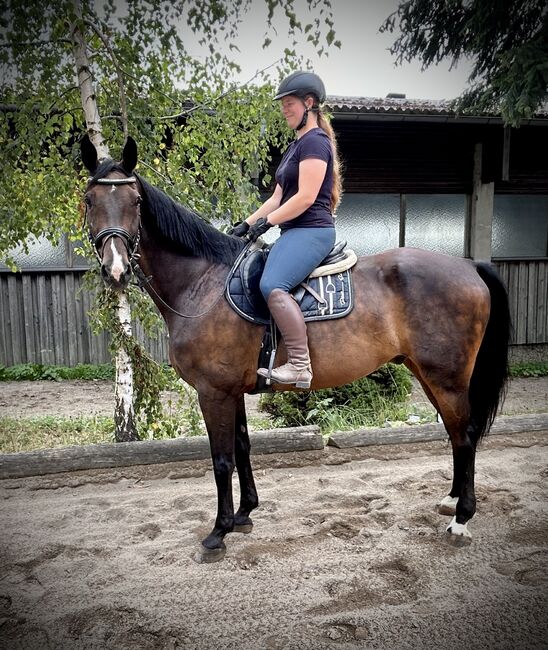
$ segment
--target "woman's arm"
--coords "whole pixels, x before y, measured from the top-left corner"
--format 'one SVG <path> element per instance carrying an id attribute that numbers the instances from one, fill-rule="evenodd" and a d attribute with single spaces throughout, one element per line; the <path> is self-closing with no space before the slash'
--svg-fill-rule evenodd
<path id="1" fill-rule="evenodd" d="M 250 225 L 254 224 L 260 217 L 265 217 L 269 214 L 274 211 L 280 206 L 282 195 L 282 188 L 277 184 L 273 194 L 249 217 L 245 221 Z"/>
<path id="2" fill-rule="evenodd" d="M 273 211 L 263 211 L 257 217 L 263 216 L 268 218 L 268 222 L 273 225 L 277 225 L 293 219 L 299 216 L 315 202 L 325 177 L 327 166 L 327 162 L 316 158 L 308 158 L 299 162 L 299 187 L 297 193 L 282 205 L 278 204 Z M 267 201 L 252 217 L 267 205 Z"/>

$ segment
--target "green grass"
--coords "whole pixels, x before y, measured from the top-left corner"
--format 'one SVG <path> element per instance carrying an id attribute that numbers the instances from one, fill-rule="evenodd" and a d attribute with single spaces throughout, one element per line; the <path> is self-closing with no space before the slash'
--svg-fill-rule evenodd
<path id="1" fill-rule="evenodd" d="M 0 452 L 5 453 L 88 444 L 104 443 L 113 441 L 114 422 L 113 418 L 102 416 L 86 416 L 70 417 L 43 416 L 28 418 L 0 417 Z"/>
<path id="2" fill-rule="evenodd" d="M 510 367 L 510 377 L 516 377 L 526 378 L 529 377 L 544 377 L 548 376 L 548 362 L 532 362 L 528 363 L 512 364 Z"/>

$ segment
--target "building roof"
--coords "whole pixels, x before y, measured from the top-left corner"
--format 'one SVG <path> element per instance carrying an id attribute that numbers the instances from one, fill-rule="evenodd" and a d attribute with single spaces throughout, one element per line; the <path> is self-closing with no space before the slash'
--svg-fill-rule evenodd
<path id="1" fill-rule="evenodd" d="M 454 100 L 408 99 L 404 94 L 392 93 L 383 98 L 368 97 L 328 96 L 326 103 L 335 118 L 346 120 L 359 119 L 374 120 L 372 119 L 403 121 L 424 121 L 429 122 L 452 121 L 501 124 L 502 120 L 499 114 L 492 113 L 470 114 L 456 114 L 453 104 Z M 548 104 L 545 104 L 535 115 L 531 120 L 523 120 L 523 124 L 536 123 L 543 123 L 548 124 Z"/>

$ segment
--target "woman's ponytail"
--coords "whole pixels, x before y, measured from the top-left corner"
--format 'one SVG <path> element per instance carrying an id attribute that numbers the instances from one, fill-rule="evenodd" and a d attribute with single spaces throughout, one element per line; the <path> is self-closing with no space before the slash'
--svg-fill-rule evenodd
<path id="1" fill-rule="evenodd" d="M 317 109 L 318 125 L 328 136 L 331 142 L 333 155 L 333 183 L 331 195 L 331 210 L 334 215 L 342 197 L 342 168 L 339 158 L 336 137 L 333 129 L 327 117 L 322 113 L 321 109 Z"/>

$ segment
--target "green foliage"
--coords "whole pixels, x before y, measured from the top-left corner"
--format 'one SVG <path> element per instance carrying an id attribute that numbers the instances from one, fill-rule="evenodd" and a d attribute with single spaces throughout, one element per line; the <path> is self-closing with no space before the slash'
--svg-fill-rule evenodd
<path id="1" fill-rule="evenodd" d="M 273 416 L 275 425 L 280 426 L 299 426 L 309 424 L 318 424 L 324 433 L 338 429 L 349 429 L 367 426 L 381 425 L 388 419 L 400 419 L 406 411 L 402 406 L 411 389 L 411 374 L 403 365 L 387 364 L 374 373 L 353 383 L 335 388 L 323 389 L 315 391 L 267 393 L 261 399 L 261 409 Z"/>
<path id="2" fill-rule="evenodd" d="M 510 377 L 520 377 L 524 378 L 531 377 L 544 377 L 548 376 L 548 362 L 530 362 L 526 363 L 514 364 L 510 367 Z"/>
<path id="3" fill-rule="evenodd" d="M 112 380 L 114 377 L 114 367 L 110 364 L 101 364 L 97 365 L 85 364 L 79 364 L 73 367 L 58 366 L 43 364 L 19 364 L 8 367 L 0 365 L 0 381 L 44 380 Z"/>
<path id="4" fill-rule="evenodd" d="M 473 68 L 469 79 L 470 87 L 459 99 L 456 105 L 457 110 L 465 112 L 501 112 L 506 124 L 518 126 L 522 120 L 531 118 L 548 97 L 548 17 L 545 0 L 520 0 L 512 2 L 494 2 L 490 0 L 456 0 L 449 2 L 445 0 L 412 0 L 402 3 L 379 30 L 393 32 L 397 25 L 402 32 L 390 49 L 398 63 L 418 58 L 425 68 L 449 58 L 455 63 L 465 56 L 472 62 Z"/>
<path id="5" fill-rule="evenodd" d="M 322 54 L 332 45 L 336 47 L 330 0 L 313 0 L 297 14 L 293 0 L 264 0 L 264 47 L 271 49 L 274 71 L 259 71 L 249 83 L 238 87 L 232 80 L 239 67 L 230 57 L 238 48 L 238 32 L 253 0 L 237 0 L 227 3 L 211 0 L 169 3 L 159 1 L 94 3 L 57 0 L 40 5 L 32 0 L 0 0 L 0 260 L 17 244 L 25 245 L 30 233 L 57 242 L 63 232 L 79 239 L 82 225 L 78 209 L 86 173 L 79 166 L 79 139 L 86 128 L 79 89 L 74 82 L 73 26 L 77 25 L 87 42 L 96 100 L 105 140 L 116 158 L 128 131 L 138 142 L 140 155 L 139 173 L 181 202 L 208 218 L 221 218 L 226 222 L 241 220 L 258 205 L 259 189 L 249 181 L 267 168 L 271 147 L 281 145 L 289 135 L 272 98 L 272 84 L 294 67 L 307 65 L 296 53 L 298 40 L 305 35 Z M 276 49 L 275 39 L 267 39 L 280 15 L 293 44 L 282 53 Z M 82 20 L 75 18 L 76 5 L 81 5 Z"/>

